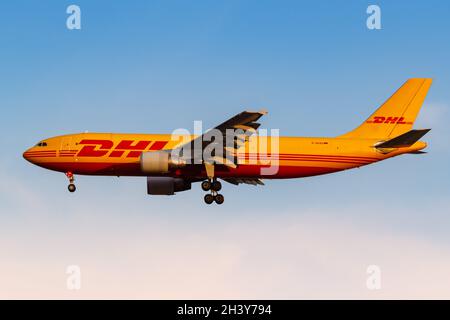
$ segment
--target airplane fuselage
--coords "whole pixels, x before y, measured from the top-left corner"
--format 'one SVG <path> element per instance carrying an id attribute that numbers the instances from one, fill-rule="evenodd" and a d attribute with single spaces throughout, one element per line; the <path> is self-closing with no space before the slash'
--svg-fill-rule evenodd
<path id="1" fill-rule="evenodd" d="M 200 182 L 202 190 L 209 192 L 204 197 L 205 204 L 223 204 L 224 196 L 218 192 L 223 188 L 219 179 L 235 185 L 243 184 L 263 185 L 263 179 L 277 179 L 298 178 L 326 174 L 363 166 L 405 153 L 419 153 L 427 144 L 419 140 L 431 129 L 416 129 L 412 128 L 432 81 L 428 78 L 412 78 L 407 81 L 367 119 L 356 128 L 338 137 L 291 137 L 265 136 L 258 121 L 267 111 L 243 111 L 198 136 L 177 134 L 181 130 L 177 130 L 172 134 L 139 134 L 85 133 L 59 136 L 43 140 L 23 154 L 24 158 L 34 164 L 47 169 L 64 172 L 69 180 L 68 191 L 75 192 L 74 175 L 139 176 L 147 176 L 147 194 L 152 195 L 170 195 L 191 189 L 192 183 Z"/>
<path id="2" fill-rule="evenodd" d="M 376 162 L 401 154 L 417 151 L 426 147 L 425 143 L 419 141 L 407 148 L 403 148 L 384 153 L 373 146 L 380 140 L 370 139 L 360 139 L 309 137 L 278 137 L 277 150 L 271 150 L 273 145 L 270 137 L 261 137 L 255 136 L 250 138 L 250 143 L 245 147 L 238 150 L 238 164 L 236 168 L 232 168 L 225 166 L 217 166 L 215 173 L 216 177 L 262 178 L 267 179 L 295 178 L 320 175 L 367 165 Z M 25 159 L 41 167 L 59 172 L 88 175 L 125 176 L 147 176 L 148 174 L 142 171 L 139 160 L 142 152 L 165 150 L 171 150 L 179 144 L 179 140 L 173 139 L 171 134 L 125 134 L 103 133 L 83 133 L 70 135 L 59 136 L 43 140 L 40 144 L 25 151 L 23 155 Z M 203 166 L 187 166 L 177 169 L 163 175 L 168 176 L 202 179 L 206 178 L 206 173 Z M 268 146 L 263 150 L 250 150 L 249 145 Z M 276 165 L 276 170 L 269 170 L 265 171 L 260 169 Z M 183 139 L 191 139 L 194 137 L 186 136 Z"/>

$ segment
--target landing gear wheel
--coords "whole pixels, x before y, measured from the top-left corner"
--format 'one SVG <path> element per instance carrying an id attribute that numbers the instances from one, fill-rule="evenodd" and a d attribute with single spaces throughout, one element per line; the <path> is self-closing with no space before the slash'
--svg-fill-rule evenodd
<path id="1" fill-rule="evenodd" d="M 212 185 L 210 181 L 208 180 L 206 180 L 202 182 L 201 185 L 202 189 L 205 191 L 209 191 L 211 189 Z"/>
<path id="2" fill-rule="evenodd" d="M 76 188 L 75 184 L 74 183 L 75 178 L 74 177 L 73 173 L 69 171 L 69 172 L 64 173 L 69 180 L 68 190 L 72 193 L 75 192 Z"/>
<path id="3" fill-rule="evenodd" d="M 211 194 L 207 194 L 204 196 L 204 200 L 206 204 L 212 204 L 212 203 L 214 200 L 214 196 Z"/>
<path id="4" fill-rule="evenodd" d="M 221 194 L 217 194 L 214 198 L 215 202 L 220 205 L 221 204 L 224 202 L 224 196 Z"/>
<path id="5" fill-rule="evenodd" d="M 216 191 L 216 192 L 221 190 L 222 186 L 220 181 L 216 180 L 214 181 L 213 181 L 211 186 L 211 190 Z"/>
<path id="6" fill-rule="evenodd" d="M 75 192 L 76 191 L 76 187 L 74 183 L 73 185 L 72 183 L 68 185 L 68 190 L 71 192 Z"/>

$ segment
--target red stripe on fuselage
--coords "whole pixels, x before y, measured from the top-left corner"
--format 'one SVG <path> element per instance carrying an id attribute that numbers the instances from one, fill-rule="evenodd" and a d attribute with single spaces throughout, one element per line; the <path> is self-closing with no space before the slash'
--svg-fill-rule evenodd
<path id="1" fill-rule="evenodd" d="M 351 159 L 357 159 L 376 160 L 380 160 L 380 158 L 373 157 L 357 156 L 334 155 L 327 155 L 323 154 L 319 155 L 315 154 L 296 154 L 280 153 L 279 156 L 301 157 L 322 157 L 339 158 L 346 159 L 344 158 Z M 239 155 L 243 155 L 253 157 L 276 157 L 276 154 L 252 153 L 248 153 L 244 154 L 237 154 Z"/>
<path id="2" fill-rule="evenodd" d="M 129 163 L 117 162 L 112 163 L 110 162 L 62 162 L 35 163 L 40 166 L 49 169 L 62 172 L 71 172 L 75 174 L 116 176 L 146 176 L 147 174 L 141 172 L 140 166 L 139 162 L 133 162 Z M 314 166 L 296 166 L 280 165 L 274 175 L 265 176 L 261 175 L 261 169 L 270 167 L 266 165 L 259 165 L 241 164 L 234 169 L 223 166 L 216 166 L 216 177 L 251 177 L 270 178 L 288 178 L 303 177 L 340 171 L 348 168 L 341 168 L 322 166 L 324 167 Z M 203 169 L 193 168 L 191 165 L 179 170 L 178 174 L 173 173 L 169 174 L 174 176 L 193 177 L 207 177 Z"/>
<path id="3" fill-rule="evenodd" d="M 23 154 L 28 154 L 32 155 L 37 154 L 56 154 L 56 151 L 50 151 L 46 152 L 26 152 Z"/>

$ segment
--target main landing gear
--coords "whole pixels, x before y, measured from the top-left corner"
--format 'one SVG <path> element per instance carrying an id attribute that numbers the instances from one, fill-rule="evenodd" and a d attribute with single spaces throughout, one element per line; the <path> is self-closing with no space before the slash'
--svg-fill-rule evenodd
<path id="1" fill-rule="evenodd" d="M 72 172 L 67 172 L 66 175 L 69 180 L 68 190 L 72 193 L 76 191 L 76 187 L 74 183 L 74 179 L 75 180 Z"/>
<path id="2" fill-rule="evenodd" d="M 223 195 L 218 193 L 218 191 L 220 191 L 222 187 L 221 182 L 214 178 L 213 180 L 209 179 L 202 182 L 201 186 L 204 191 L 211 191 L 211 193 L 207 194 L 204 196 L 204 200 L 206 204 L 211 204 L 215 201 L 218 204 L 222 204 L 224 201 L 224 197 Z"/>

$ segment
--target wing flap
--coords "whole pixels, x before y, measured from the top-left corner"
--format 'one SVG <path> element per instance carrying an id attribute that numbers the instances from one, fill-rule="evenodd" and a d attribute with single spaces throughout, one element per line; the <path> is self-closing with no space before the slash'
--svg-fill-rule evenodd
<path id="1" fill-rule="evenodd" d="M 237 160 L 236 156 L 237 150 L 245 144 L 253 134 L 255 134 L 260 125 L 257 121 L 264 115 L 268 113 L 265 109 L 258 111 L 244 111 L 227 120 L 214 128 L 215 129 L 214 134 L 218 131 L 222 138 L 220 143 L 211 140 L 208 135 L 209 131 L 189 142 L 184 145 L 178 147 L 177 149 L 181 149 L 187 147 L 191 149 L 191 156 L 201 153 L 203 163 L 216 164 L 225 165 L 229 167 L 235 168 L 237 164 Z M 207 147 L 210 150 L 221 150 L 220 154 L 215 154 L 208 155 L 203 153 Z M 200 152 L 195 152 L 193 148 L 197 145 L 201 147 Z M 226 141 L 226 145 L 221 144 Z M 196 143 L 198 141 L 201 143 Z"/>
<path id="2" fill-rule="evenodd" d="M 264 183 L 261 179 L 255 178 L 223 178 L 223 180 L 231 184 L 237 185 L 242 184 L 259 185 L 264 185 Z"/>

